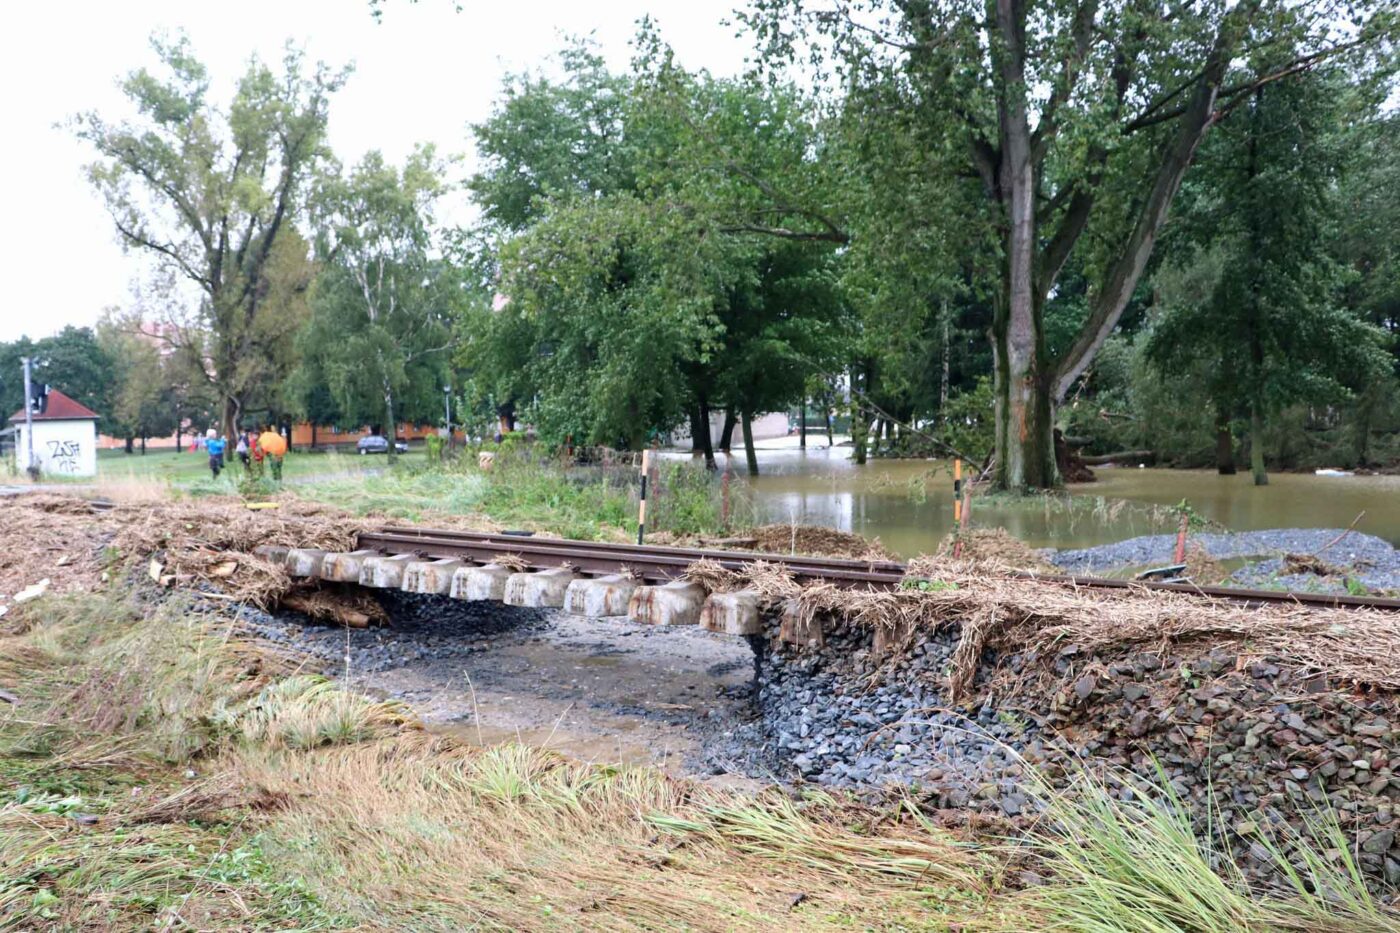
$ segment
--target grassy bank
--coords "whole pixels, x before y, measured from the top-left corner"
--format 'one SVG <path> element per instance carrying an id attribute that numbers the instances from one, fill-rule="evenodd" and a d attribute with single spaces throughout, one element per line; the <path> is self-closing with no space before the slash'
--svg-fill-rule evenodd
<path id="1" fill-rule="evenodd" d="M 1030 836 L 977 838 L 938 827 L 905 799 L 874 807 L 820 793 L 742 795 L 671 778 L 654 769 L 587 766 L 516 744 L 480 750 L 420 731 L 407 710 L 298 671 L 298 660 L 238 636 L 233 622 L 196 612 L 178 597 L 155 609 L 120 594 L 99 592 L 37 601 L 10 613 L 0 643 L 0 686 L 15 702 L 0 704 L 0 925 L 26 929 L 596 929 L 1243 930 L 1398 928 L 1347 874 L 1347 860 L 1315 847 L 1313 869 L 1292 891 L 1252 897 L 1219 854 L 1201 848 L 1171 797 L 1124 804 L 1090 781 L 1068 794 L 1046 794 L 1047 817 Z M 1017 890 L 1030 869 L 1044 882 Z"/>

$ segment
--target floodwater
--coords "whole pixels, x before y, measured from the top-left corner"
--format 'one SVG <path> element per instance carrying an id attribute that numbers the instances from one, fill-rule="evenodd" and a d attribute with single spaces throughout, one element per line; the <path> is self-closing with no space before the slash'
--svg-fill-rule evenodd
<path id="1" fill-rule="evenodd" d="M 1175 531 L 1176 521 L 1172 508 L 1184 499 L 1200 514 L 1230 530 L 1306 527 L 1345 528 L 1364 510 L 1356 529 L 1400 545 L 1400 476 L 1323 477 L 1310 474 L 1271 474 L 1269 486 L 1255 487 L 1247 473 L 1225 478 L 1211 471 L 1118 468 L 1096 468 L 1098 482 L 1071 487 L 1068 502 L 1049 498 L 1026 503 L 974 500 L 974 524 L 1002 527 L 1034 547 L 1072 548 L 1099 545 L 1139 535 Z M 933 550 L 952 527 L 952 479 L 948 460 L 872 460 L 861 468 L 850 461 L 850 447 L 759 450 L 760 476 L 751 480 L 756 507 L 763 521 L 814 524 L 881 538 L 886 547 L 906 557 Z M 745 474 L 742 454 L 727 466 L 738 476 Z"/>

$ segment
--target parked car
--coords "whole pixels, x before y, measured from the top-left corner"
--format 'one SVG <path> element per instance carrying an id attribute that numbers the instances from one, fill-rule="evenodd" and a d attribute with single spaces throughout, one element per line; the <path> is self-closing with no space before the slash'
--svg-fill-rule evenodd
<path id="1" fill-rule="evenodd" d="M 388 454 L 388 442 L 386 438 L 380 435 L 370 435 L 360 439 L 357 443 L 357 451 L 361 455 L 376 453 Z M 396 439 L 394 443 L 396 451 L 400 453 L 406 453 L 408 449 L 407 443 L 401 439 Z"/>

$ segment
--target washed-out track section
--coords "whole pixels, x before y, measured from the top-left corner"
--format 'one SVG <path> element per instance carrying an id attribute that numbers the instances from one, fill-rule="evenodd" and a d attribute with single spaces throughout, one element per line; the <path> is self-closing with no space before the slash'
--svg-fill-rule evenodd
<path id="1" fill-rule="evenodd" d="M 702 586 L 682 579 L 688 566 L 705 559 L 733 571 L 760 561 L 780 563 L 800 581 L 822 580 L 857 588 L 884 589 L 899 587 L 906 578 L 907 565 L 894 561 L 871 561 L 579 541 L 502 533 L 467 532 L 415 527 L 392 527 L 357 535 L 356 550 L 341 552 L 265 545 L 257 552 L 283 564 L 292 576 L 474 601 L 494 601 L 519 607 L 555 608 L 590 617 L 626 617 L 638 623 L 657 625 L 697 625 L 716 633 L 755 637 L 763 631 L 760 594 L 749 590 L 709 594 Z M 1028 573 L 1015 575 L 1033 581 L 1102 590 L 1167 591 L 1257 605 L 1289 603 L 1336 608 L 1400 609 L 1400 600 L 1335 594 L 1295 593 Z M 810 634 L 799 630 L 795 621 L 782 627 L 784 640 L 805 642 Z"/>

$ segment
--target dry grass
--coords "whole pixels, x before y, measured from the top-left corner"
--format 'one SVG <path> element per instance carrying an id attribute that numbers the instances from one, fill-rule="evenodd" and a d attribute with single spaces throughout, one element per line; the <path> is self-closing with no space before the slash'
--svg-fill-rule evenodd
<path id="1" fill-rule="evenodd" d="M 951 558 L 957 543 L 962 542 L 961 561 L 972 564 L 986 564 L 995 568 L 1055 572 L 1054 568 L 1035 550 L 1002 528 L 970 528 L 948 536 L 940 545 L 937 555 L 943 558 Z"/>
<path id="2" fill-rule="evenodd" d="M 991 857 L 894 811 L 876 813 L 818 798 L 801 804 L 777 794 L 745 798 L 670 778 L 655 769 L 609 769 L 573 763 L 547 751 L 516 746 L 472 750 L 451 740 L 422 735 L 329 750 L 310 759 L 270 753 L 246 764 L 256 780 L 301 796 L 294 807 L 275 816 L 277 832 L 301 868 L 324 880 L 314 887 L 319 899 L 340 914 L 364 917 L 391 903 L 400 924 L 416 928 L 699 930 L 938 927 L 935 918 L 966 920 L 984 911 L 996 875 Z M 335 840 L 312 850 L 302 843 L 309 840 Z"/>

